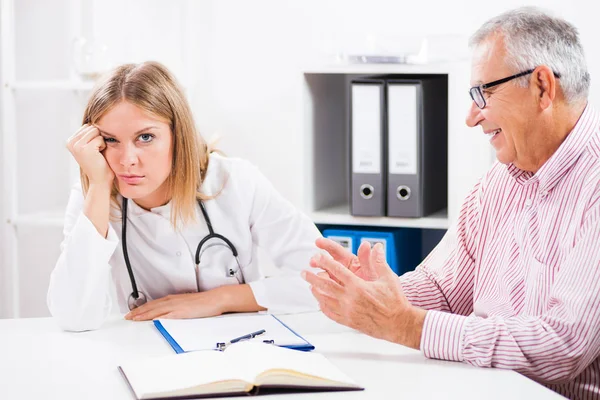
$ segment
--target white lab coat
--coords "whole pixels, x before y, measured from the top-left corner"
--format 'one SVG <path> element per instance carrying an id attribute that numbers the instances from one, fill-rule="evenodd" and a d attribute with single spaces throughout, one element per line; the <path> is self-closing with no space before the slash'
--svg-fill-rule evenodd
<path id="1" fill-rule="evenodd" d="M 313 242 L 320 234 L 310 219 L 296 209 L 278 193 L 256 167 L 247 161 L 211 154 L 207 173 L 201 190 L 205 194 L 214 195 L 224 188 L 215 199 L 203 201 L 215 232 L 228 238 L 237 248 L 245 282 L 249 284 L 258 304 L 272 312 L 298 312 L 316 310 L 318 306 L 307 285 L 300 277 L 300 271 L 309 267 L 309 260 L 318 250 Z M 84 200 L 79 183 L 72 190 L 67 208 L 61 254 L 51 276 L 47 300 L 49 309 L 63 329 L 77 331 L 99 328 L 111 311 L 111 284 L 115 285 L 119 308 L 123 313 L 128 311 L 127 300 L 132 291 L 121 245 L 121 226 L 120 211 L 113 211 L 114 216 L 109 223 L 107 238 L 103 238 L 82 211 Z M 170 222 L 171 203 L 146 211 L 130 200 L 128 204 L 127 249 L 138 288 L 151 300 L 174 294 L 207 290 L 224 285 L 238 284 L 237 278 L 228 276 L 222 265 L 209 259 L 203 253 L 202 266 L 197 275 L 194 258 L 198 243 L 208 234 L 208 228 L 197 205 L 197 221 L 176 232 Z M 257 250 L 259 246 L 265 250 L 281 273 L 266 279 L 257 262 Z"/>

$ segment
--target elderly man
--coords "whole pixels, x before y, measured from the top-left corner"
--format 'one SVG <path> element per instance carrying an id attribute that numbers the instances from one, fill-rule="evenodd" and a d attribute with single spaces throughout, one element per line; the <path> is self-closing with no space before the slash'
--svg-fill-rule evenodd
<path id="1" fill-rule="evenodd" d="M 333 320 L 373 336 L 422 350 L 426 357 L 464 362 L 483 367 L 496 367 L 516 370 L 571 398 L 599 398 L 600 392 L 600 116 L 587 102 L 590 79 L 576 29 L 567 22 L 531 8 L 523 8 L 505 13 L 488 21 L 473 36 L 471 105 L 466 121 L 470 127 L 480 126 L 496 151 L 498 161 L 482 178 L 463 203 L 458 220 L 435 249 L 415 270 L 399 278 L 388 268 L 381 246 L 362 245 L 356 257 L 330 241 L 321 238 L 316 244 L 331 255 L 315 255 L 310 265 L 326 271 L 318 274 L 303 272 L 324 313 Z"/>

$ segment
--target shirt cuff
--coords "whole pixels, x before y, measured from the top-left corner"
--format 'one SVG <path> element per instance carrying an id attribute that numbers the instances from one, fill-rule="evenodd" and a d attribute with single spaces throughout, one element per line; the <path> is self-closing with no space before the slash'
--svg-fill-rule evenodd
<path id="1" fill-rule="evenodd" d="M 251 288 L 257 304 L 267 309 L 268 313 L 297 313 L 313 311 L 318 311 L 319 308 L 318 303 L 310 291 L 308 283 L 298 276 L 282 276 L 280 277 L 270 277 L 247 283 Z"/>
<path id="2" fill-rule="evenodd" d="M 107 241 L 105 242 L 111 243 L 117 245 L 120 243 L 120 239 L 117 235 L 116 232 L 109 222 L 107 236 L 105 240 Z M 95 225 L 94 227 L 92 223 L 92 226 L 95 230 Z"/>
<path id="3" fill-rule="evenodd" d="M 246 282 L 250 287 L 252 291 L 256 301 L 259 306 L 269 309 L 270 302 L 268 297 L 268 293 L 263 280 L 258 280 L 260 281 Z"/>
<path id="4" fill-rule="evenodd" d="M 421 350 L 427 358 L 437 359 L 462 362 L 464 359 L 463 352 L 465 328 L 468 317 L 439 311 L 428 311 L 425 318 L 421 339 Z"/>
<path id="5" fill-rule="evenodd" d="M 91 238 L 99 243 L 102 243 L 109 248 L 119 243 L 119 238 L 110 223 L 108 225 L 107 237 L 105 238 L 99 233 L 95 226 L 87 216 L 82 211 L 68 237 L 78 237 Z"/>

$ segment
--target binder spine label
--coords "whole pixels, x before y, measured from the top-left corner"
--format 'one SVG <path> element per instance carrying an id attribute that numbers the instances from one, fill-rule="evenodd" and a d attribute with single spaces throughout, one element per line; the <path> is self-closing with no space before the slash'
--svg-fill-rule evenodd
<path id="1" fill-rule="evenodd" d="M 352 106 L 353 110 L 352 115 L 352 173 L 381 174 L 381 102 L 381 93 L 382 87 L 378 85 L 358 84 L 352 84 Z"/>
<path id="2" fill-rule="evenodd" d="M 388 88 L 388 166 L 390 174 L 406 174 L 408 175 L 417 174 L 418 152 L 418 138 L 417 105 L 418 101 L 417 92 L 417 85 L 411 84 L 391 84 Z"/>

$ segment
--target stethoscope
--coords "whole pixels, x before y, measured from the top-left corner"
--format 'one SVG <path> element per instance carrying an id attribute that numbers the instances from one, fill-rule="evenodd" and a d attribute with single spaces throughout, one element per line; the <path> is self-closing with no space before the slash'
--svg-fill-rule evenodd
<path id="1" fill-rule="evenodd" d="M 202 202 L 198 200 L 199 205 L 205 221 L 207 225 L 209 232 L 199 243 L 196 250 L 195 256 L 196 270 L 195 268 L 197 289 L 200 291 L 198 279 L 198 275 L 201 256 L 205 244 L 212 239 L 216 239 L 218 242 L 210 246 L 206 246 L 205 248 L 213 247 L 215 245 L 227 246 L 232 253 L 237 265 L 237 271 L 230 267 L 226 266 L 226 275 L 229 277 L 235 277 L 241 285 L 244 281 L 243 272 L 238 257 L 238 253 L 236 248 L 230 240 L 223 236 L 214 232 L 209 216 Z M 132 287 L 132 292 L 128 298 L 128 306 L 130 310 L 139 307 L 147 302 L 147 297 L 145 293 L 138 290 L 137 285 L 131 265 L 129 260 L 126 241 L 127 211 L 128 199 L 123 197 L 122 206 L 122 246 L 124 257 Z M 241 278 L 237 275 L 238 271 Z"/>

